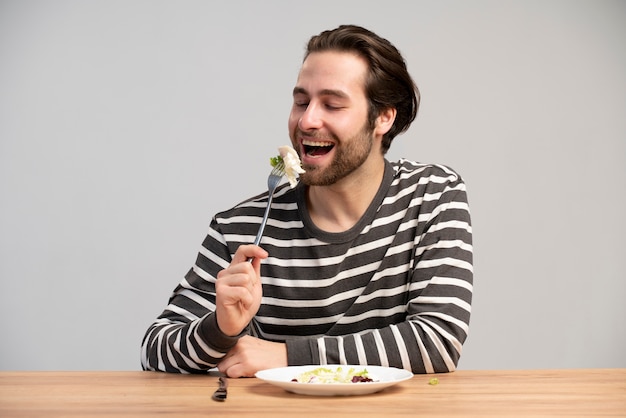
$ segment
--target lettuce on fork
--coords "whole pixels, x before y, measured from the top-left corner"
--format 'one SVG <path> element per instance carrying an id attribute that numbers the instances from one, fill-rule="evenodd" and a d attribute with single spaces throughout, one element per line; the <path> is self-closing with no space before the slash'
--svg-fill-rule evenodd
<path id="1" fill-rule="evenodd" d="M 298 181 L 297 179 L 298 175 L 306 171 L 301 167 L 301 162 L 297 153 L 291 146 L 286 145 L 278 148 L 279 154 L 278 156 L 270 158 L 270 164 L 274 167 L 282 161 L 284 164 L 284 171 L 292 189 L 296 186 Z"/>

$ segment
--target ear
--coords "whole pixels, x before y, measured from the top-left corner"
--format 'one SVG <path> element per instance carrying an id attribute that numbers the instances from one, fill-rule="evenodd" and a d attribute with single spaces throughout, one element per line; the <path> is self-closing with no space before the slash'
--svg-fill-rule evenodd
<path id="1" fill-rule="evenodd" d="M 375 133 L 382 136 L 388 132 L 392 127 L 396 117 L 397 111 L 395 108 L 388 108 L 381 111 L 376 120 Z"/>

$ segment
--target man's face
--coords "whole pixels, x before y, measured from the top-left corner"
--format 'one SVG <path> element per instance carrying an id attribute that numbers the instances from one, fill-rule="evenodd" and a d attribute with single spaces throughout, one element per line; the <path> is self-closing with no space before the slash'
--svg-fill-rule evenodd
<path id="1" fill-rule="evenodd" d="M 309 54 L 300 71 L 293 94 L 293 104 L 289 119 L 289 132 L 293 147 L 298 151 L 302 161 L 302 165 L 306 172 L 299 177 L 302 182 L 309 185 L 330 185 L 352 173 L 364 163 L 370 155 L 373 143 L 373 134 L 368 123 L 368 102 L 364 90 L 365 80 L 368 68 L 365 60 L 351 53 L 331 51 Z"/>

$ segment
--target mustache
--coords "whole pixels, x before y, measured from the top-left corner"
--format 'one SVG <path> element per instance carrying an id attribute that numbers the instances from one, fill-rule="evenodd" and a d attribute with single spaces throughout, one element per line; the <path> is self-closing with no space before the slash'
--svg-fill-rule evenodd
<path id="1" fill-rule="evenodd" d="M 302 130 L 298 127 L 294 128 L 293 138 L 304 138 L 316 140 L 331 140 L 334 142 L 339 142 L 337 136 L 333 134 L 320 132 L 321 131 L 306 132 Z"/>

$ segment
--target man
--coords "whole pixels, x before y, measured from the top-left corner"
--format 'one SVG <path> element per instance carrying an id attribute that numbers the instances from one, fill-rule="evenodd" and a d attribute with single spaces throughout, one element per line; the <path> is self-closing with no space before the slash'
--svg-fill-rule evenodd
<path id="1" fill-rule="evenodd" d="M 472 289 L 472 233 L 465 186 L 460 176 L 447 167 L 401 160 L 391 164 L 384 156 L 395 136 L 407 129 L 417 114 L 419 94 L 396 47 L 373 33 L 357 26 L 342 26 L 311 38 L 293 93 L 293 104 L 288 125 L 292 145 L 299 154 L 305 171 L 294 190 L 285 184 L 277 190 L 261 246 L 251 246 L 267 202 L 266 192 L 214 217 L 195 264 L 176 289 L 162 315 L 149 327 L 142 343 L 142 368 L 172 372 L 202 372 L 214 367 L 231 377 L 253 376 L 258 370 L 289 365 L 318 364 L 368 364 L 404 368 L 416 373 L 448 372 L 456 368 L 468 330 Z"/>

